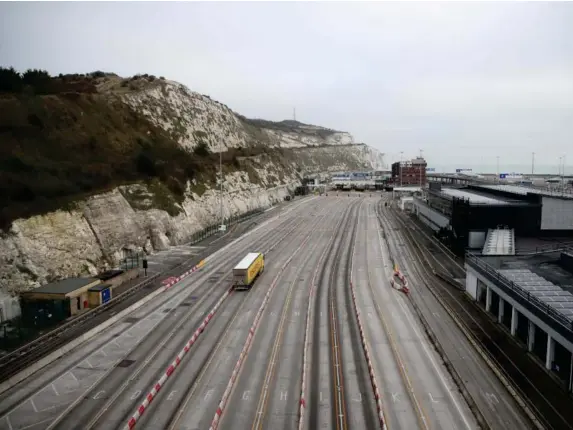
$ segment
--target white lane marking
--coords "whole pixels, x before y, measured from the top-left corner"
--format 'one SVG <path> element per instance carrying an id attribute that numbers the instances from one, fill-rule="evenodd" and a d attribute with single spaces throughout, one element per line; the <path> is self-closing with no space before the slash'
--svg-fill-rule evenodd
<path id="1" fill-rule="evenodd" d="M 59 396 L 59 393 L 56 388 L 53 382 L 51 385 L 51 386 L 56 396 Z"/>
<path id="2" fill-rule="evenodd" d="M 8 428 L 9 430 L 13 430 L 13 428 L 8 416 L 7 414 L 5 418 L 8 426 Z"/>
<path id="3" fill-rule="evenodd" d="M 168 396 L 167 400 L 172 400 L 174 396 L 177 391 L 178 390 L 173 390 L 173 392 L 172 390 Z"/>
<path id="4" fill-rule="evenodd" d="M 140 395 L 141 394 L 141 390 L 138 390 L 134 392 L 130 399 L 133 400 L 137 399 Z"/>
<path id="5" fill-rule="evenodd" d="M 48 422 L 52 420 L 52 418 L 47 418 L 49 419 L 46 419 L 36 423 L 22 427 L 18 427 L 19 430 L 24 430 L 33 427 L 35 427 L 41 424 Z"/>
<path id="6" fill-rule="evenodd" d="M 286 392 L 281 391 L 280 398 L 280 400 L 284 400 L 286 401 L 287 397 L 287 392 L 285 391 Z M 284 399 L 283 398 L 284 396 Z"/>
<path id="7" fill-rule="evenodd" d="M 249 392 L 248 390 L 244 392 L 242 398 L 244 400 L 250 400 L 250 390 Z"/>
<path id="8" fill-rule="evenodd" d="M 410 324 L 416 335 L 419 339 L 424 351 L 429 359 L 438 377 L 453 403 L 464 423 L 467 429 L 472 429 L 466 417 L 459 404 L 448 387 L 447 383 L 442 373 L 436 363 L 433 357 L 427 347 L 425 343 L 425 339 L 421 335 L 416 325 L 416 323 L 410 315 L 406 308 L 404 302 L 403 304 L 402 298 L 396 297 L 396 299 L 403 313 L 409 321 Z"/>
<path id="9" fill-rule="evenodd" d="M 74 379 L 76 383 L 80 383 L 79 382 L 76 376 L 71 372 L 71 371 L 67 373 Z"/>
<path id="10" fill-rule="evenodd" d="M 492 393 L 484 393 L 485 396 L 488 402 L 493 409 L 494 404 L 499 404 L 499 401 L 496 395 Z"/>
<path id="11" fill-rule="evenodd" d="M 400 393 L 392 393 L 392 399 L 394 403 L 398 402 L 400 401 L 399 394 Z"/>
<path id="12" fill-rule="evenodd" d="M 106 391 L 102 390 L 97 393 L 96 394 L 93 398 L 95 400 L 96 400 L 101 398 L 100 394 L 102 395 L 106 393 L 104 392 Z"/>
<path id="13" fill-rule="evenodd" d="M 205 402 L 206 401 L 213 395 L 213 391 L 215 390 L 212 389 L 207 391 L 204 397 Z"/>
<path id="14" fill-rule="evenodd" d="M 433 394 L 429 392 L 428 394 L 432 403 L 439 403 L 439 401 L 434 399 L 432 395 Z"/>

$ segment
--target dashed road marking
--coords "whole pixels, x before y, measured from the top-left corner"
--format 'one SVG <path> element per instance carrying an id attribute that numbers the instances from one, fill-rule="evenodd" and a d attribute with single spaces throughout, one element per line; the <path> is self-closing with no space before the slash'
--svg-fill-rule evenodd
<path id="1" fill-rule="evenodd" d="M 212 389 L 207 391 L 204 397 L 205 402 L 206 401 L 210 398 L 212 397 L 214 390 Z"/>
<path id="2" fill-rule="evenodd" d="M 492 409 L 494 408 L 494 404 L 499 404 L 499 401 L 496 395 L 492 393 L 486 392 L 484 394 L 488 402 L 492 408 Z"/>

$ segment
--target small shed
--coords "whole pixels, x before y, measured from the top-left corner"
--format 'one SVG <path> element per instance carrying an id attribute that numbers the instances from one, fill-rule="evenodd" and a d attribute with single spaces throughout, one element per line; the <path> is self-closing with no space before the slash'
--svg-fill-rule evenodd
<path id="1" fill-rule="evenodd" d="M 41 308 L 47 311 L 53 306 L 61 310 L 57 313 L 59 318 L 61 313 L 65 314 L 64 318 L 68 316 L 76 315 L 83 310 L 89 308 L 88 293 L 88 289 L 101 283 L 100 279 L 88 277 L 89 278 L 69 278 L 44 285 L 33 290 L 21 293 L 22 311 L 24 315 L 24 308 L 31 308 L 37 310 Z M 25 311 L 29 314 L 31 312 Z"/>
<path id="2" fill-rule="evenodd" d="M 89 306 L 93 308 L 97 307 L 111 300 L 112 294 L 112 284 L 102 283 L 89 288 L 88 292 Z"/>

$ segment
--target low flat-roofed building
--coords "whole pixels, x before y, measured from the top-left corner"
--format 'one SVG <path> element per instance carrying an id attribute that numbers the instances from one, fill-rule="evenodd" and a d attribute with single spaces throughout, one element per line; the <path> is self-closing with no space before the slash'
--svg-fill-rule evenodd
<path id="1" fill-rule="evenodd" d="M 540 235 L 548 236 L 571 235 L 573 232 L 573 194 L 555 191 L 545 190 L 516 185 L 502 184 L 496 185 L 470 185 L 469 188 L 473 190 L 485 191 L 491 194 L 505 198 L 516 198 L 533 203 L 538 204 L 541 208 L 539 226 L 539 231 Z"/>
<path id="2" fill-rule="evenodd" d="M 22 313 L 25 318 L 34 318 L 40 309 L 45 309 L 47 313 L 57 314 L 57 319 L 63 319 L 77 314 L 84 310 L 89 308 L 88 290 L 93 287 L 101 283 L 100 279 L 88 277 L 86 278 L 69 278 L 59 281 L 47 284 L 32 290 L 21 293 Z M 58 312 L 49 310 L 56 307 Z"/>
<path id="3" fill-rule="evenodd" d="M 514 230 L 514 235 L 529 236 L 537 236 L 540 230 L 541 218 L 541 203 L 536 199 L 530 199 L 520 195 L 508 194 L 498 194 L 474 187 L 442 187 L 441 184 L 431 183 L 429 188 L 423 191 L 422 197 L 414 197 L 414 213 L 427 225 L 447 241 L 449 246 L 459 255 L 463 255 L 467 248 L 480 251 L 484 245 L 488 231 L 502 226 Z"/>

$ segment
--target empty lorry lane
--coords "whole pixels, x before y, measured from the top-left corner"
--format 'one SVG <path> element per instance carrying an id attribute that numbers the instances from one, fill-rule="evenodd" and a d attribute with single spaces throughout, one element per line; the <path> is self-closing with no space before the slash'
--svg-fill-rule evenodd
<path id="1" fill-rule="evenodd" d="M 343 199 L 348 200 L 346 212 L 339 228 L 340 233 L 330 245 L 329 249 L 315 282 L 316 291 L 312 295 L 312 313 L 309 346 L 308 374 L 305 398 L 306 410 L 302 428 L 370 429 L 376 426 L 376 409 L 373 392 L 370 385 L 367 364 L 361 349 L 356 317 L 351 301 L 349 267 L 352 246 L 356 232 L 356 215 L 363 198 L 347 197 L 345 193 Z"/>
<path id="2" fill-rule="evenodd" d="M 378 202 L 372 200 L 366 209 L 366 229 L 370 240 L 366 249 L 366 254 L 358 260 L 366 261 L 365 269 L 371 280 L 379 280 L 376 286 L 372 285 L 372 297 L 387 323 L 388 331 L 395 341 L 396 355 L 404 366 L 404 379 L 411 390 L 410 399 L 415 409 L 419 428 L 440 429 L 444 428 L 461 429 L 477 429 L 477 423 L 468 406 L 460 394 L 455 384 L 426 335 L 418 319 L 407 305 L 406 295 L 391 288 L 389 280 L 393 273 L 390 259 L 379 229 L 375 209 Z M 385 403 L 385 409 L 390 410 L 395 407 L 400 408 L 400 402 L 405 400 L 394 397 L 391 402 L 388 398 Z"/>
<path id="3" fill-rule="evenodd" d="M 413 391 L 412 380 L 417 371 L 406 366 L 406 361 L 396 346 L 399 340 L 395 329 L 389 318 L 390 313 L 398 313 L 392 295 L 404 294 L 390 288 L 392 272 L 391 264 L 383 258 L 378 239 L 378 229 L 373 229 L 369 218 L 374 216 L 370 210 L 370 204 L 364 204 L 361 209 L 358 220 L 358 231 L 352 259 L 352 281 L 356 296 L 357 307 L 363 320 L 366 343 L 370 353 L 374 375 L 381 397 L 381 404 L 385 421 L 389 428 L 409 430 L 430 428 L 427 423 L 428 419 L 421 406 L 419 396 Z"/>
<path id="4" fill-rule="evenodd" d="M 313 272 L 332 235 L 336 233 L 336 224 L 343 211 L 343 205 L 337 205 L 333 210 L 326 213 L 309 237 L 308 243 L 302 248 L 289 266 L 279 277 L 277 287 L 262 318 L 260 327 L 256 335 L 222 420 L 220 428 L 229 429 L 237 428 L 266 429 L 296 429 L 298 422 L 299 400 L 305 317 Z"/>
<path id="5" fill-rule="evenodd" d="M 208 278 L 216 276 L 216 272 L 230 269 L 244 249 L 261 246 L 277 237 L 281 230 L 288 236 L 291 229 L 302 223 L 302 216 L 307 210 L 308 203 L 313 199 L 308 199 L 295 206 L 288 208 L 237 240 L 224 247 L 207 259 L 207 263 L 203 270 L 188 277 L 129 315 L 124 317 L 90 342 L 79 346 L 59 360 L 32 375 L 5 393 L 0 402 L 0 428 L 15 429 L 29 428 L 46 429 L 58 418 L 65 418 L 70 406 L 93 391 L 102 380 L 115 369 L 127 355 L 151 334 L 161 337 L 160 332 L 167 333 L 181 314 L 177 315 L 171 311 L 187 301 L 193 306 L 202 299 L 209 300 L 226 291 L 222 285 L 218 288 L 209 288 Z M 142 349 L 148 348 L 155 340 L 143 344 Z"/>

